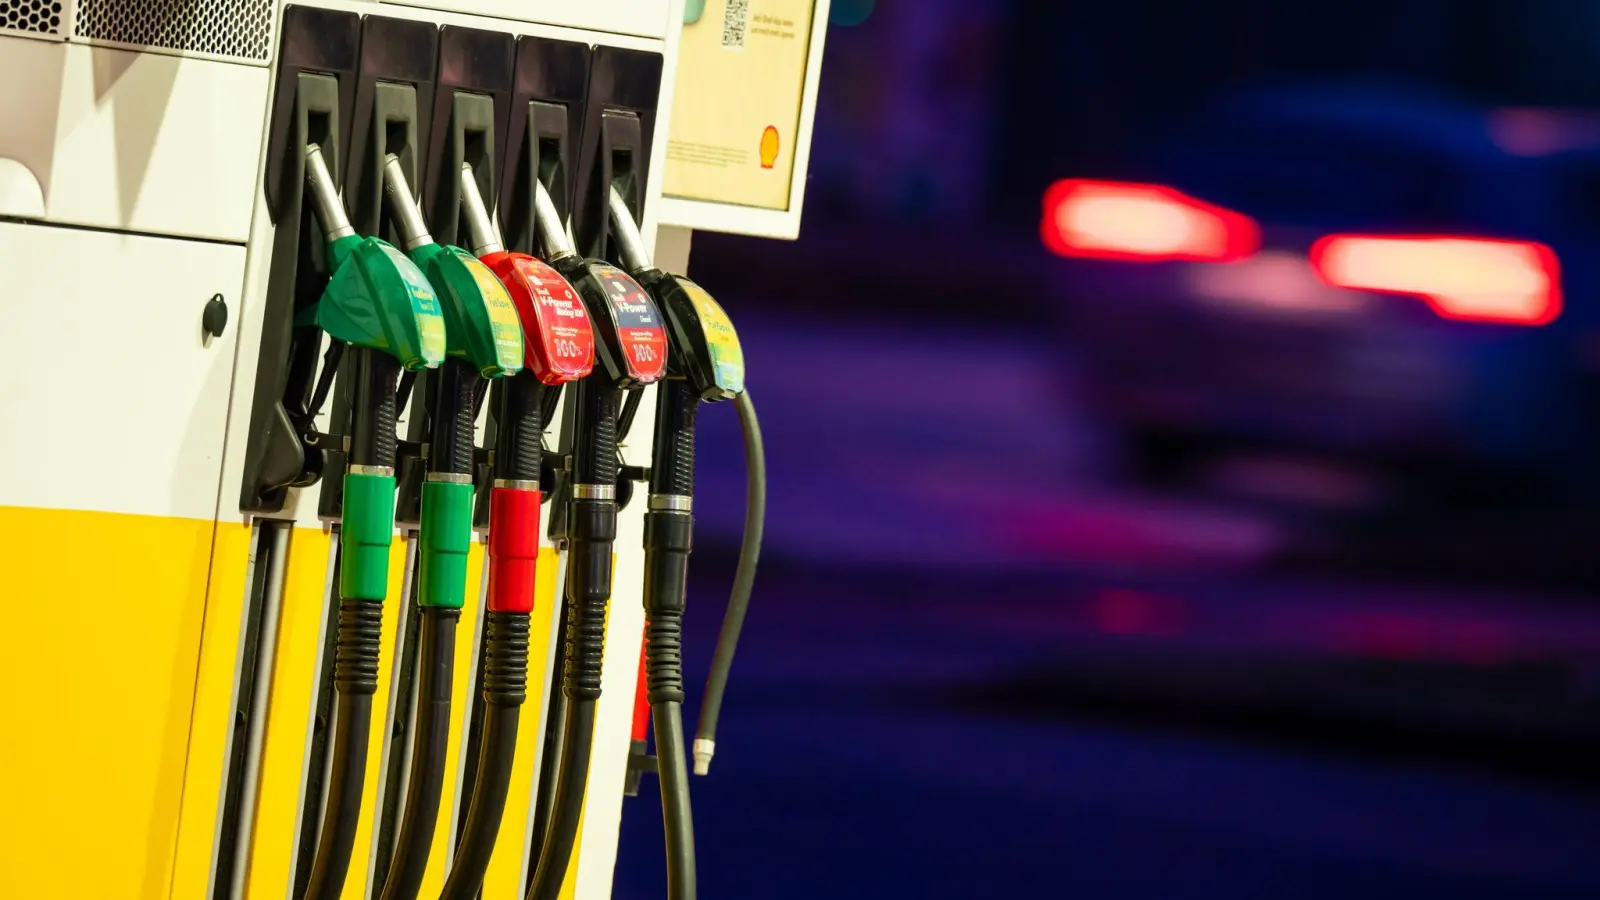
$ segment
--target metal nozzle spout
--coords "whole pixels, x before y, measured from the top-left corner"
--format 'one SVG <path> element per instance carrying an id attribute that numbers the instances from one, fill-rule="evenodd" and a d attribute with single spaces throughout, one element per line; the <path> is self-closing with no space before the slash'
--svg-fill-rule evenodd
<path id="1" fill-rule="evenodd" d="M 460 191 L 462 211 L 467 224 L 469 240 L 473 254 L 480 257 L 503 251 L 503 243 L 484 203 L 470 163 L 463 163 L 460 172 Z"/>
<path id="2" fill-rule="evenodd" d="M 316 217 L 329 242 L 354 234 L 354 230 L 348 220 L 319 144 L 306 144 L 306 179 Z"/>
<path id="3" fill-rule="evenodd" d="M 534 208 L 536 228 L 542 239 L 547 259 L 551 261 L 576 254 L 572 241 L 548 191 L 542 182 L 535 182 Z"/>
<path id="4" fill-rule="evenodd" d="M 613 227 L 613 234 L 624 266 L 631 271 L 636 272 L 652 267 L 650 255 L 645 248 L 643 238 L 624 199 L 614 185 L 609 191 L 608 204 Z"/>
<path id="5" fill-rule="evenodd" d="M 395 223 L 400 232 L 405 249 L 409 251 L 433 242 L 419 207 L 407 181 L 403 167 L 397 155 L 387 154 L 384 164 L 384 187 L 389 200 Z"/>

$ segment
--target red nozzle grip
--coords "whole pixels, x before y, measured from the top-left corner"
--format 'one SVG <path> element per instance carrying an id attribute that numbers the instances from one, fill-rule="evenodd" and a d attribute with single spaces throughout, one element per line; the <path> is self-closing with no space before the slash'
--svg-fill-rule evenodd
<path id="1" fill-rule="evenodd" d="M 529 613 L 533 611 L 539 549 L 541 491 L 494 488 L 490 496 L 489 537 L 487 548 L 489 563 L 487 607 L 490 612 Z"/>

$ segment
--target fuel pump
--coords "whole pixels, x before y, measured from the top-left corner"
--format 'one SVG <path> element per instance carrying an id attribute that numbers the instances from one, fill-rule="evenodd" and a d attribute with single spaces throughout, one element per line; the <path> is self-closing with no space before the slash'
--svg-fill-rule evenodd
<path id="1" fill-rule="evenodd" d="M 471 164 L 462 164 L 460 176 L 461 199 L 473 251 L 505 283 L 520 317 L 525 338 L 526 368 L 500 385 L 495 403 L 496 443 L 492 459 L 493 484 L 489 495 L 486 636 L 481 663 L 483 707 L 476 774 L 459 845 L 440 900 L 471 900 L 478 894 L 495 845 L 507 797 L 527 678 L 529 621 L 533 609 L 539 543 L 544 406 L 550 388 L 577 381 L 591 372 L 594 358 L 594 336 L 589 316 L 573 288 L 556 270 L 526 253 L 506 251 L 483 201 Z"/>
<path id="2" fill-rule="evenodd" d="M 435 379 L 426 477 L 422 487 L 417 582 L 420 620 L 416 715 L 406 801 L 381 900 L 414 900 L 424 875 L 438 813 L 447 752 L 456 626 L 463 605 L 472 532 L 474 426 L 478 392 L 486 380 L 514 375 L 522 369 L 524 354 L 523 336 L 515 308 L 503 285 L 485 265 L 461 248 L 436 243 L 429 234 L 399 158 L 391 153 L 384 159 L 384 185 L 389 209 L 409 255 L 439 290 L 447 338 L 446 358 Z"/>
<path id="3" fill-rule="evenodd" d="M 667 850 L 668 896 L 671 900 L 693 900 L 696 894 L 695 857 L 688 780 L 688 768 L 681 709 L 684 698 L 681 647 L 688 561 L 692 545 L 696 409 L 701 402 L 719 402 L 744 393 L 744 356 L 734 328 L 719 305 L 703 288 L 686 278 L 665 273 L 653 265 L 623 194 L 613 187 L 608 197 L 613 234 L 623 263 L 654 298 L 667 323 L 671 347 L 668 371 L 657 396 L 654 445 L 644 526 L 647 696 L 655 732 Z M 636 717 L 635 740 L 640 738 Z"/>
<path id="4" fill-rule="evenodd" d="M 618 470 L 617 439 L 619 411 L 624 393 L 639 390 L 664 376 L 667 359 L 667 336 L 660 315 L 647 293 L 628 275 L 603 261 L 582 258 L 575 252 L 547 190 L 540 183 L 535 193 L 535 214 L 551 266 L 576 289 L 595 328 L 595 371 L 575 385 L 570 400 L 575 406 L 569 523 L 567 653 L 562 672 L 562 690 L 567 700 L 552 814 L 527 896 L 531 900 L 556 900 L 564 882 L 581 816 L 601 678 L 607 612 L 611 591 L 612 555 L 616 531 Z"/>
<path id="5" fill-rule="evenodd" d="M 339 346 L 352 347 L 353 404 L 347 468 L 343 480 L 343 519 L 339 537 L 339 605 L 334 672 L 333 742 L 323 818 L 305 897 L 309 900 L 332 900 L 342 892 L 361 806 L 372 702 L 377 683 L 382 608 L 387 588 L 389 552 L 394 528 L 395 392 L 399 371 L 439 367 L 446 353 L 446 330 L 438 299 L 422 271 L 394 247 L 375 237 L 357 237 L 346 217 L 319 147 L 313 144 L 306 149 L 307 185 L 319 223 L 327 240 L 331 279 L 313 311 L 314 322 L 336 342 L 330 353 L 324 384 L 340 359 Z"/>

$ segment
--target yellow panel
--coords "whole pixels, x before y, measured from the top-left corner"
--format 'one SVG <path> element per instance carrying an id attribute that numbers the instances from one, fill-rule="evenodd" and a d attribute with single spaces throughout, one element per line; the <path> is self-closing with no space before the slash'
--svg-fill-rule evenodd
<path id="1" fill-rule="evenodd" d="M 457 809 L 456 779 L 462 748 L 460 740 L 465 716 L 471 705 L 471 687 L 475 679 L 472 669 L 472 644 L 480 612 L 483 565 L 483 545 L 475 541 L 471 546 L 468 563 L 468 576 L 465 597 L 470 598 L 464 605 L 458 625 L 454 663 L 450 729 L 447 749 L 445 775 L 441 796 L 439 819 L 435 828 L 427 866 L 419 893 L 421 897 L 437 896 L 443 888 L 452 823 Z"/>
<path id="2" fill-rule="evenodd" d="M 227 735 L 232 713 L 233 693 L 252 533 L 244 523 L 224 523 L 218 525 L 211 555 L 211 570 L 196 683 L 171 896 L 175 900 L 203 900 L 208 886 L 225 763 Z"/>
<path id="3" fill-rule="evenodd" d="M 562 626 L 558 618 L 554 631 L 535 629 L 530 631 L 530 682 L 527 698 L 519 724 L 518 743 L 506 805 L 495 849 L 486 873 L 483 894 L 484 900 L 521 900 L 523 892 L 520 880 L 527 836 L 526 825 L 536 773 L 534 762 L 542 737 L 538 716 L 546 686 L 539 678 L 550 649 L 550 642 Z M 540 606 L 535 610 L 536 621 L 543 620 L 555 599 L 554 594 L 559 556 L 553 548 L 541 548 L 536 591 Z"/>
<path id="4" fill-rule="evenodd" d="M 68 897 L 167 899 L 171 883 L 215 523 L 211 521 L 91 512 L 0 507 L 0 546 L 6 547 L 0 594 L 26 616 L 0 632 L 0 704 L 11 721 L 28 723 L 29 740 L 0 741 L 0 862 L 5 896 L 23 898 Z M 85 857 L 85 811 L 92 812 L 92 833 L 108 839 L 95 841 L 91 865 Z"/>
<path id="5" fill-rule="evenodd" d="M 292 533 L 279 622 L 253 829 L 246 897 L 285 897 L 294 856 L 295 832 L 307 737 L 316 679 L 316 657 L 326 600 L 330 535 L 319 529 L 297 528 Z"/>

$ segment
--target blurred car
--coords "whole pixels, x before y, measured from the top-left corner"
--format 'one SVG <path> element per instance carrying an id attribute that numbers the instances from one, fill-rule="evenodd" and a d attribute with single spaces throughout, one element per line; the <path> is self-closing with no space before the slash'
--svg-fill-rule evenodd
<path id="1" fill-rule="evenodd" d="M 1397 489 L 1449 500 L 1566 499 L 1592 487 L 1586 450 L 1592 446 L 1600 240 L 1600 149 L 1593 140 L 1557 140 L 1579 131 L 1540 114 L 1500 115 L 1425 92 L 1347 85 L 1284 87 L 1226 95 L 1171 132 L 1135 164 L 1144 182 L 1062 180 L 1045 197 L 1042 236 L 1059 260 L 1066 327 L 1087 361 L 1091 402 L 1127 438 L 1146 477 L 1204 478 L 1245 491 L 1363 509 L 1390 500 Z M 1321 472 L 1322 478 L 1271 477 L 1273 472 Z"/>

